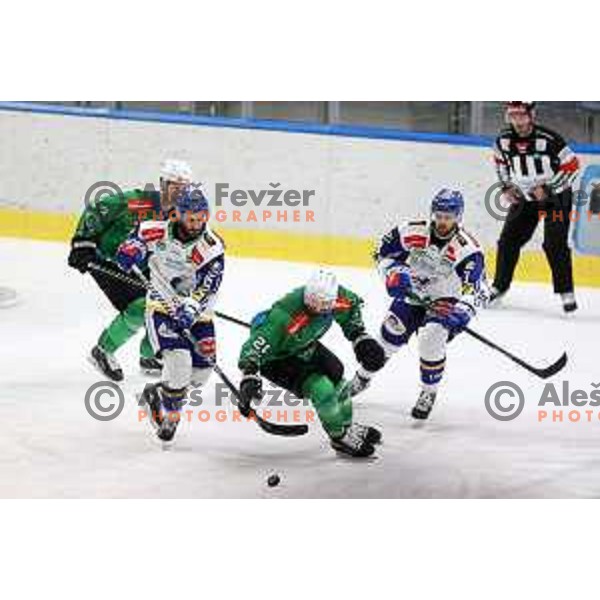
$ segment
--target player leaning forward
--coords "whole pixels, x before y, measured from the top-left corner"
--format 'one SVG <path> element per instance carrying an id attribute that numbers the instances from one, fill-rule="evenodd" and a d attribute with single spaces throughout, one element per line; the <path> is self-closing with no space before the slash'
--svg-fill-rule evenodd
<path id="1" fill-rule="evenodd" d="M 212 309 L 222 280 L 224 268 L 224 246 L 220 237 L 211 230 L 208 224 L 208 203 L 200 190 L 196 189 L 176 199 L 176 219 L 143 222 L 133 237 L 121 245 L 117 258 L 120 265 L 128 271 L 148 260 L 151 286 L 147 296 L 146 325 L 154 349 L 161 352 L 163 357 L 162 381 L 158 384 L 146 386 L 142 397 L 151 410 L 158 437 L 165 442 L 173 439 L 179 420 L 179 415 L 188 387 L 205 385 L 212 371 L 216 357 L 215 334 Z"/>
<path id="2" fill-rule="evenodd" d="M 431 220 L 416 220 L 395 228 L 382 238 L 375 256 L 379 270 L 384 277 L 388 293 L 394 299 L 381 328 L 381 342 L 388 358 L 407 343 L 413 334 L 417 332 L 420 360 L 421 392 L 412 412 L 413 419 L 426 419 L 431 412 L 445 368 L 447 343 L 467 325 L 478 307 L 487 301 L 487 286 L 485 282 L 484 256 L 477 241 L 460 226 L 464 208 L 464 201 L 461 192 L 444 189 L 437 194 L 431 204 Z M 352 383 L 353 395 L 367 388 L 373 373 L 363 367 L 357 373 Z"/>
<path id="3" fill-rule="evenodd" d="M 358 362 L 373 371 L 383 366 L 385 357 L 382 346 L 365 332 L 361 311 L 362 300 L 351 291 L 339 285 L 334 274 L 326 271 L 317 271 L 307 284 L 292 291 L 278 301 L 268 310 L 258 314 L 253 320 L 250 336 L 241 349 L 238 365 L 242 373 L 240 411 L 247 416 L 251 400 L 262 398 L 262 377 L 302 398 L 310 399 L 329 438 L 333 449 L 352 456 L 365 457 L 374 453 L 374 444 L 381 442 L 381 433 L 375 428 L 353 423 L 349 381 L 343 379 L 344 366 L 336 356 L 319 341 L 335 322 L 340 326 L 346 338 L 352 343 Z"/>
<path id="4" fill-rule="evenodd" d="M 115 260 L 118 248 L 139 222 L 156 218 L 157 214 L 168 211 L 175 197 L 180 194 L 183 187 L 192 183 L 191 167 L 183 161 L 171 159 L 164 162 L 161 168 L 160 191 L 135 189 L 112 195 L 106 195 L 90 202 L 81 215 L 71 242 L 71 249 L 68 259 L 68 265 L 84 274 L 89 271 L 92 277 L 116 310 L 118 314 L 102 332 L 96 344 L 91 351 L 89 359 L 101 372 L 112 380 L 119 381 L 123 379 L 123 372 L 114 354 L 144 326 L 145 289 L 127 282 Z M 140 367 L 147 372 L 160 372 L 161 365 L 145 335 L 140 343 Z"/>

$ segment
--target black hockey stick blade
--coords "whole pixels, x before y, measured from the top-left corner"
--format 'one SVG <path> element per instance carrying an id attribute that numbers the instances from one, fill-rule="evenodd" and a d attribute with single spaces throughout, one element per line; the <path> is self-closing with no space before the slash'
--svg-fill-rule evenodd
<path id="1" fill-rule="evenodd" d="M 519 365 L 528 371 L 543 379 L 549 378 L 556 374 L 564 368 L 567 363 L 568 359 L 566 352 L 554 363 L 544 368 L 539 368 L 534 366 L 513 354 L 501 346 L 490 340 L 478 332 L 473 330 L 468 327 L 465 327 L 461 330 L 493 349 L 494 349 L 508 358 L 513 362 Z M 425 308 L 430 308 L 433 304 L 422 299 L 414 293 L 408 293 L 408 297 Z"/>
<path id="2" fill-rule="evenodd" d="M 533 368 L 532 372 L 539 376 L 540 378 L 545 379 L 549 378 L 561 371 L 566 365 L 568 361 L 567 353 L 565 351 L 562 356 L 553 364 L 545 368 Z"/>
<path id="3" fill-rule="evenodd" d="M 261 429 L 270 434 L 289 437 L 300 436 L 304 435 L 308 433 L 308 426 L 304 424 L 293 425 L 287 424 L 274 423 L 263 419 L 256 411 L 252 409 L 251 413 L 256 420 Z"/>
<path id="4" fill-rule="evenodd" d="M 566 351 L 557 361 L 547 367 L 543 368 L 536 367 L 516 356 L 504 348 L 493 342 L 477 332 L 465 326 L 464 331 L 468 334 L 477 339 L 486 345 L 496 350 L 508 358 L 528 371 L 543 379 L 549 378 L 561 371 L 566 366 L 568 359 Z"/>
<path id="5" fill-rule="evenodd" d="M 305 435 L 308 431 L 308 427 L 305 423 L 296 425 L 275 423 L 264 419 L 253 409 L 250 409 L 250 413 L 262 430 L 273 435 L 285 436 L 289 437 Z M 214 369 L 217 374 L 238 400 L 240 399 L 240 394 L 238 390 L 227 376 L 218 365 L 214 365 Z"/>

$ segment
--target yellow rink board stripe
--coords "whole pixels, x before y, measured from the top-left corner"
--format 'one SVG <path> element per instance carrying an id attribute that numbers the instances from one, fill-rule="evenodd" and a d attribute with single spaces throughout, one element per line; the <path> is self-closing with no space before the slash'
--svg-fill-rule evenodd
<path id="1" fill-rule="evenodd" d="M 233 256 L 304 262 L 343 266 L 364 267 L 372 266 L 371 256 L 373 248 L 373 240 L 352 237 L 303 234 L 280 231 L 216 228 L 226 241 L 228 253 Z M 77 220 L 77 215 L 16 210 L 0 210 L 0 237 L 12 237 L 51 241 L 69 241 Z M 545 256 L 541 250 L 523 251 L 516 275 L 516 280 L 534 282 L 550 282 L 550 273 Z M 574 255 L 575 284 L 583 286 L 600 287 L 600 257 Z M 486 251 L 488 275 L 494 272 L 495 251 Z"/>

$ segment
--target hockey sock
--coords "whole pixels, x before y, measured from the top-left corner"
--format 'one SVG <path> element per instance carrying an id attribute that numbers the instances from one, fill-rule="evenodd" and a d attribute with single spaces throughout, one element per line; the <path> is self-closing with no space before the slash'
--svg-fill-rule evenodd
<path id="1" fill-rule="evenodd" d="M 336 400 L 338 403 L 341 416 L 344 428 L 348 427 L 352 422 L 353 409 L 352 398 L 350 394 L 350 383 L 344 380 L 343 380 L 336 386 Z"/>
<path id="2" fill-rule="evenodd" d="M 143 358 L 154 358 L 155 354 L 154 350 L 150 342 L 146 333 L 142 339 L 140 345 L 140 356 Z"/>
<path id="3" fill-rule="evenodd" d="M 347 382 L 342 382 L 336 387 L 330 379 L 322 375 L 311 375 L 303 385 L 303 394 L 310 399 L 326 432 L 332 437 L 338 437 L 344 434 L 345 428 L 352 420 L 352 406 L 347 389 Z"/>
<path id="4" fill-rule="evenodd" d="M 111 323 L 102 333 L 98 341 L 98 345 L 108 353 L 113 354 L 133 336 L 142 326 L 144 322 L 145 300 L 143 297 L 129 304 L 126 309 L 115 318 Z"/>
<path id="5" fill-rule="evenodd" d="M 180 388 L 176 389 L 170 388 L 163 383 L 160 388 L 162 405 L 166 412 L 169 413 L 177 412 L 181 410 L 186 393 L 186 388 Z"/>
<path id="6" fill-rule="evenodd" d="M 435 361 L 428 361 L 421 358 L 420 363 L 422 389 L 423 389 L 429 392 L 435 392 L 443 376 L 445 367 L 445 356 L 443 359 Z"/>

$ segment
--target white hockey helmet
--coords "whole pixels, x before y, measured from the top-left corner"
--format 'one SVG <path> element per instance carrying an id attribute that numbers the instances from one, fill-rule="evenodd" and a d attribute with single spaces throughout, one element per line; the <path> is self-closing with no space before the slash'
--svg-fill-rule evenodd
<path id="1" fill-rule="evenodd" d="M 191 167 L 187 162 L 176 159 L 168 159 L 162 162 L 160 176 L 163 181 L 167 181 L 187 184 L 192 183 L 192 171 Z"/>
<path id="2" fill-rule="evenodd" d="M 304 289 L 304 304 L 312 311 L 318 313 L 323 313 L 332 311 L 338 296 L 338 283 L 335 274 L 329 271 L 319 270 L 312 274 Z"/>

